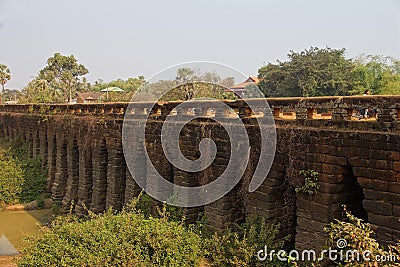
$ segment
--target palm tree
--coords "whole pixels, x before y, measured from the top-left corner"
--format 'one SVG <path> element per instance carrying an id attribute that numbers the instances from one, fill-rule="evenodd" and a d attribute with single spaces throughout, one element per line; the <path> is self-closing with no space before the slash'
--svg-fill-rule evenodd
<path id="1" fill-rule="evenodd" d="M 5 86 L 5 85 L 11 78 L 10 70 L 6 65 L 0 64 L 0 83 L 2 86 L 2 92 L 4 92 Z"/>

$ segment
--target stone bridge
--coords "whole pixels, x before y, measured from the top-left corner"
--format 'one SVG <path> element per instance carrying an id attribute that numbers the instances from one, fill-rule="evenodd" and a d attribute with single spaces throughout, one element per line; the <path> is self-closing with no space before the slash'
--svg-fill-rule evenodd
<path id="1" fill-rule="evenodd" d="M 221 174 L 230 158 L 230 144 L 226 132 L 212 117 L 222 117 L 228 121 L 235 116 L 241 118 L 249 135 L 251 147 L 250 161 L 240 183 L 229 193 L 217 201 L 202 207 L 184 209 L 187 220 L 193 223 L 202 212 L 212 227 L 220 228 L 230 223 L 242 221 L 247 214 L 262 215 L 272 222 L 280 223 L 281 236 L 291 234 L 293 244 L 299 249 L 321 248 L 324 243 L 324 226 L 334 219 L 343 217 L 343 203 L 356 215 L 371 223 L 377 234 L 377 238 L 385 243 L 400 239 L 400 96 L 365 96 L 359 97 L 282 98 L 268 99 L 276 125 L 278 139 L 276 153 L 272 167 L 263 184 L 254 193 L 249 193 L 247 187 L 258 161 L 260 146 L 260 133 L 254 117 L 268 115 L 260 108 L 251 111 L 243 100 L 225 102 L 232 109 L 215 109 L 212 101 L 192 102 L 193 108 L 175 109 L 177 102 L 159 103 L 150 111 L 138 106 L 134 114 L 149 115 L 145 140 L 138 140 L 134 145 L 135 154 L 143 154 L 146 148 L 153 164 L 164 178 L 180 185 L 195 186 L 212 181 Z M 123 119 L 129 103 L 109 103 L 105 104 L 43 105 L 0 105 L 0 135 L 6 138 L 20 137 L 29 144 L 29 155 L 43 158 L 43 167 L 48 169 L 48 192 L 68 210 L 73 200 L 75 213 L 85 215 L 85 208 L 99 213 L 110 207 L 120 209 L 141 191 L 131 175 L 146 176 L 146 165 L 139 166 L 130 173 L 125 162 L 121 139 Z M 218 150 L 217 156 L 210 167 L 200 173 L 189 173 L 172 166 L 165 157 L 160 142 L 160 133 L 163 121 L 169 112 L 200 117 L 186 124 L 181 134 L 180 149 L 187 158 L 194 159 L 199 157 L 198 143 L 205 137 L 214 139 Z M 302 169 L 317 171 L 319 188 L 315 194 L 295 193 L 294 188 L 305 182 L 299 173 Z M 367 107 L 377 110 L 376 117 L 364 119 L 355 116 L 356 112 Z M 257 107 L 259 99 L 247 100 Z"/>

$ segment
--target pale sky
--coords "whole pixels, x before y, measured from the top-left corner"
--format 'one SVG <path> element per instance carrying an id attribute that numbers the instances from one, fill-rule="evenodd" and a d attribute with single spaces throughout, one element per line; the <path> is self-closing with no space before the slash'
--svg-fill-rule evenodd
<path id="1" fill-rule="evenodd" d="M 230 0 L 158 0 L 118 0 L 114 1 L 94 0 L 0 0 L 0 63 L 8 65 L 12 73 L 12 79 L 5 87 L 16 89 L 21 88 L 45 66 L 47 59 L 57 52 L 67 55 L 72 54 L 90 70 L 89 81 L 100 79 L 106 81 L 143 75 L 147 78 L 167 67 L 184 62 L 200 60 L 217 62 L 231 66 L 249 75 L 257 75 L 257 70 L 266 63 L 273 62 L 277 59 L 285 60 L 289 50 L 301 51 L 311 46 L 341 48 L 347 48 L 347 57 L 352 57 L 364 53 L 400 57 L 400 0 L 337 0 L 333 1 L 313 0 L 250 0 L 246 1 Z"/>

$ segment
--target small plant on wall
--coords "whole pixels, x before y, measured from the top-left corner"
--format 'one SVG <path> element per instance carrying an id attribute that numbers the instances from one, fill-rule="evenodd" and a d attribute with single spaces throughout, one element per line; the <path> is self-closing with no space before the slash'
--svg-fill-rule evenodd
<path id="1" fill-rule="evenodd" d="M 297 193 L 301 192 L 303 193 L 314 194 L 319 188 L 320 187 L 318 183 L 318 172 L 317 172 L 313 170 L 302 170 L 298 173 L 303 177 L 304 177 L 304 181 L 303 185 L 295 187 L 296 194 Z"/>

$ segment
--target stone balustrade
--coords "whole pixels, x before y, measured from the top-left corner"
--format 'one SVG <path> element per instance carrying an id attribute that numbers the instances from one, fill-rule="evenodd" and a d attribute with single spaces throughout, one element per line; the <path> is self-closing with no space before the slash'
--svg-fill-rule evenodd
<path id="1" fill-rule="evenodd" d="M 359 128 L 356 123 L 363 122 L 374 122 L 378 125 L 374 129 L 394 131 L 400 129 L 400 96 L 354 96 L 346 97 L 337 96 L 333 97 L 313 97 L 305 98 L 301 97 L 289 98 L 267 98 L 270 109 L 277 123 L 288 123 L 292 122 L 314 126 L 330 124 L 353 128 Z M 123 119 L 127 110 L 133 115 L 148 115 L 152 116 L 181 115 L 193 116 L 234 118 L 238 116 L 242 118 L 251 118 L 255 116 L 265 116 L 265 99 L 247 99 L 231 101 L 227 100 L 222 101 L 227 107 L 222 109 L 217 100 L 195 101 L 187 101 L 184 109 L 178 106 L 183 102 L 159 102 L 155 104 L 147 102 L 138 102 L 133 106 L 126 102 L 114 103 L 72 104 L 38 104 L 0 105 L 0 112 L 21 113 L 44 115 L 56 115 L 65 114 L 79 116 L 110 116 L 114 119 Z M 367 108 L 374 111 L 374 117 L 367 119 L 362 119 L 359 113 Z M 253 111 L 249 106 L 256 107 Z M 147 109 L 153 107 L 151 111 Z"/>

